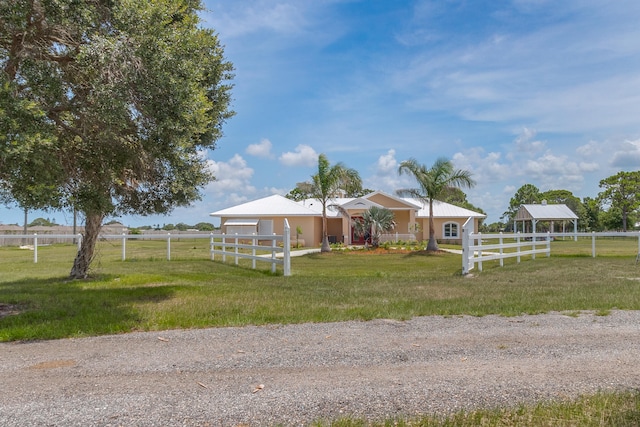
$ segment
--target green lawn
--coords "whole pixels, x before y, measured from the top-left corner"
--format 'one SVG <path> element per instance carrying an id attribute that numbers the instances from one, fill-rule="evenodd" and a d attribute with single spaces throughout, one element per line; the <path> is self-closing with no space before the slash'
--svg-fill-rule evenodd
<path id="1" fill-rule="evenodd" d="M 497 261 L 484 262 L 483 271 L 461 276 L 461 256 L 449 253 L 427 254 L 420 252 L 371 254 L 364 251 L 337 251 L 292 258 L 292 277 L 269 273 L 267 263 L 258 270 L 250 270 L 250 261 L 242 260 L 237 267 L 229 257 L 226 263 L 209 261 L 208 240 L 172 240 L 172 261 L 166 261 L 166 241 L 128 242 L 127 261 L 122 262 L 120 242 L 100 242 L 91 278 L 79 281 L 67 280 L 76 247 L 70 245 L 50 246 L 39 248 L 37 265 L 33 263 L 33 252 L 12 247 L 0 247 L 0 304 L 14 313 L 0 319 L 0 341 L 48 339 L 176 328 L 191 328 L 278 323 L 323 322 L 380 318 L 406 319 L 419 315 L 498 314 L 508 316 L 552 311 L 575 312 L 593 310 L 605 316 L 610 309 L 640 310 L 640 266 L 636 266 L 637 239 L 604 239 L 597 242 L 598 257 L 592 259 L 590 239 L 556 241 L 552 243 L 552 256 L 524 257 L 519 264 L 508 258 L 502 268 Z M 640 425 L 640 398 L 637 392 L 600 394 L 573 401 L 455 414 L 445 418 L 428 417 L 409 420 L 390 420 L 383 425 L 425 426 L 507 426 L 588 425 L 599 426 Z M 334 426 L 368 426 L 363 420 L 345 419 L 329 421 Z"/>
<path id="2" fill-rule="evenodd" d="M 555 311 L 595 310 L 603 314 L 612 309 L 640 309 L 640 271 L 635 262 L 635 242 L 630 238 L 627 252 L 620 253 L 621 242 L 612 242 L 609 256 L 590 257 L 580 252 L 579 242 L 567 241 L 553 242 L 552 257 L 539 256 L 535 261 L 525 256 L 519 265 L 514 259 L 507 259 L 503 268 L 495 261 L 483 263 L 483 273 L 473 270 L 471 276 L 461 276 L 461 255 L 445 253 L 430 255 L 419 252 L 404 254 L 369 254 L 365 251 L 337 251 L 292 258 L 292 277 L 270 274 L 268 264 L 259 265 L 259 270 L 250 270 L 250 261 L 242 259 L 237 267 L 229 257 L 225 264 L 208 260 L 208 240 L 172 241 L 172 261 L 166 261 L 166 243 L 159 241 L 128 242 L 127 261 L 122 262 L 119 242 L 101 242 L 90 279 L 72 282 L 67 279 L 75 249 L 72 245 L 41 247 L 38 254 L 39 263 L 33 264 L 33 251 L 0 247 L 0 303 L 8 304 L 20 313 L 0 319 L 0 341 L 61 338 L 145 330 L 278 323 L 323 322 L 380 318 L 405 319 L 421 315 L 491 314 L 514 315 Z M 583 242 L 589 250 L 591 242 Z"/>

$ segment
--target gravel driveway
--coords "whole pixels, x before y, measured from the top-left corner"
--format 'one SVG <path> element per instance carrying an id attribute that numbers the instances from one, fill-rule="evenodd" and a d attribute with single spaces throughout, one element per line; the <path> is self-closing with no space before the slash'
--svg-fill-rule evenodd
<path id="1" fill-rule="evenodd" d="M 580 394 L 640 387 L 640 311 L 615 311 L 606 317 L 585 313 L 575 317 L 556 313 L 508 318 L 496 316 L 419 317 L 408 321 L 377 320 L 373 321 L 135 333 L 101 337 L 25 343 L 0 343 L 0 426 L 51 425 L 70 426 L 245 425 L 305 425 L 314 420 L 350 416 L 375 419 L 503 405 L 540 400 L 575 397 Z"/>

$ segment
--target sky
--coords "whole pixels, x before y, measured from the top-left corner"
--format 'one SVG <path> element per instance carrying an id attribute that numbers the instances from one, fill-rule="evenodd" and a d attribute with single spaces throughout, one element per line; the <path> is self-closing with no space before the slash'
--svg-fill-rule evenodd
<path id="1" fill-rule="evenodd" d="M 213 151 L 204 154 L 217 179 L 202 190 L 203 199 L 188 208 L 178 208 L 168 217 L 131 216 L 116 218 L 129 226 L 214 222 L 208 213 L 273 194 L 285 194 L 317 172 L 317 155 L 324 153 L 332 164 L 339 162 L 360 172 L 365 187 L 394 194 L 396 189 L 417 187 L 409 175 L 398 176 L 398 164 L 410 157 L 429 167 L 441 156 L 452 161 L 455 168 L 469 170 L 477 184 L 466 191 L 468 201 L 487 212 L 487 223 L 499 221 L 516 191 L 524 184 L 533 184 L 542 191 L 565 188 L 580 198 L 598 196 L 599 181 L 620 171 L 640 170 L 640 2 L 633 0 L 606 2 L 598 0 L 282 0 L 206 0 L 201 24 L 215 30 L 235 71 L 232 108 L 237 114 L 223 126 L 224 136 Z M 0 223 L 23 223 L 22 211 L 0 209 Z M 64 224 L 72 222 L 69 213 L 53 212 L 40 215 Z"/>

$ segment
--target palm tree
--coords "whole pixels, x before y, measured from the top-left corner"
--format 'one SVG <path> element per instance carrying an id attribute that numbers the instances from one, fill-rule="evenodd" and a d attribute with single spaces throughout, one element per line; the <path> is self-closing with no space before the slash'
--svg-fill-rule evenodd
<path id="1" fill-rule="evenodd" d="M 470 188 L 475 185 L 475 181 L 471 177 L 471 172 L 464 170 L 455 170 L 452 163 L 448 159 L 442 158 L 437 159 L 433 166 L 428 170 L 426 166 L 419 164 L 415 159 L 411 158 L 402 162 L 399 166 L 398 173 L 401 175 L 407 173 L 414 176 L 420 188 L 402 189 L 396 191 L 397 195 L 414 197 L 424 202 L 429 204 L 429 239 L 427 247 L 427 251 L 438 251 L 438 246 L 435 237 L 433 214 L 433 200 L 437 199 L 443 195 L 443 193 L 452 187 L 457 188 Z"/>
<path id="2" fill-rule="evenodd" d="M 327 219 L 326 208 L 330 207 L 329 202 L 335 197 L 339 190 L 357 185 L 361 185 L 361 178 L 356 170 L 348 168 L 341 163 L 331 166 L 327 158 L 324 154 L 320 154 L 318 160 L 318 173 L 312 176 L 313 186 L 311 196 L 319 200 L 322 206 L 322 227 L 323 239 L 321 248 L 321 252 L 329 252 L 331 249 L 329 244 L 327 228 Z"/>
<path id="3" fill-rule="evenodd" d="M 370 235 L 372 247 L 376 247 L 379 246 L 380 237 L 382 233 L 388 232 L 394 229 L 396 224 L 394 218 L 394 213 L 390 210 L 386 208 L 380 208 L 376 206 L 372 206 L 363 213 L 362 219 L 355 220 L 354 225 L 354 230 L 357 235 L 362 236 Z"/>

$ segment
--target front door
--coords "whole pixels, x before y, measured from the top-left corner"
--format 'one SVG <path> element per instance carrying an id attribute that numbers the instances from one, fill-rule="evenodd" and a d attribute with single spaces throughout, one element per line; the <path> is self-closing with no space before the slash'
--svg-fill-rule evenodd
<path id="1" fill-rule="evenodd" d="M 356 245 L 364 245 L 365 243 L 365 236 L 360 236 L 355 233 L 355 228 L 353 224 L 356 221 L 362 221 L 363 217 L 352 217 L 351 220 L 352 225 L 351 226 L 351 244 Z"/>

